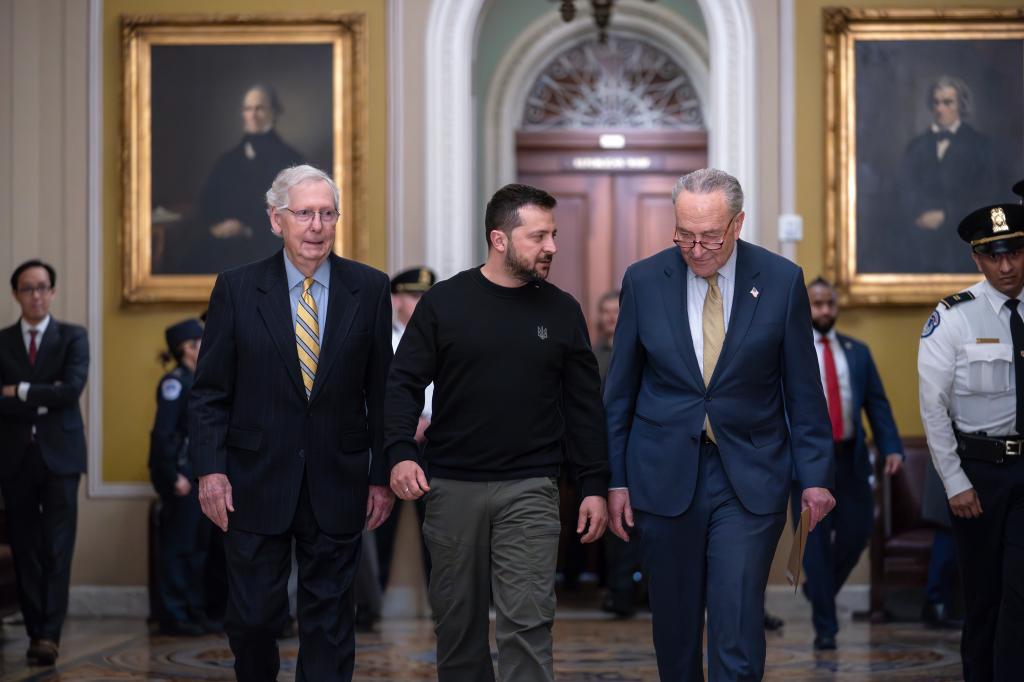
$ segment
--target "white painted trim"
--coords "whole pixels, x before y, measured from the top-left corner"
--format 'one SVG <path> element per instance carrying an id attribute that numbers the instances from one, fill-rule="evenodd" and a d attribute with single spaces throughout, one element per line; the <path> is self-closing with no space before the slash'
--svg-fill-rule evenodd
<path id="1" fill-rule="evenodd" d="M 397 273 L 405 261 L 404 244 L 405 214 L 404 170 L 405 164 L 405 140 L 404 129 L 405 93 L 404 67 L 405 53 L 403 37 L 403 0 L 388 0 L 387 8 L 388 34 L 388 183 L 388 195 L 387 231 L 388 237 L 388 273 Z"/>
<path id="2" fill-rule="evenodd" d="M 148 483 L 106 483 L 103 479 L 103 313 L 104 291 L 103 250 L 105 239 L 102 213 L 103 159 L 103 0 L 90 0 L 89 15 L 87 128 L 89 133 L 87 153 L 88 242 L 87 249 L 87 323 L 91 346 L 90 375 L 87 387 L 88 403 L 88 458 L 87 493 L 89 497 L 135 498 L 154 496 L 152 488 Z"/>
<path id="3" fill-rule="evenodd" d="M 795 214 L 795 37 L 795 0 L 780 0 L 779 31 L 779 214 Z M 796 242 L 780 240 L 780 250 L 782 255 L 792 261 L 796 262 Z"/>
<path id="4" fill-rule="evenodd" d="M 514 41 L 498 65 L 488 90 L 484 115 L 484 192 L 488 193 L 516 179 L 515 132 L 519 127 L 530 89 L 551 57 L 594 35 L 593 24 L 583 21 L 563 22 L 557 12 L 549 12 L 530 24 Z M 661 6 L 635 0 L 625 0 L 615 5 L 614 32 L 648 41 L 676 58 L 691 80 L 702 106 L 702 114 L 706 124 L 709 120 L 709 99 L 708 44 L 701 31 L 681 16 Z"/>
<path id="5" fill-rule="evenodd" d="M 472 266 L 474 257 L 475 221 L 473 217 L 473 204 L 476 185 L 474 170 L 474 102 L 472 88 L 472 66 L 474 62 L 474 37 L 485 0 L 436 0 L 431 7 L 427 25 L 425 69 L 426 115 L 426 261 L 434 267 L 442 279 Z"/>
<path id="6" fill-rule="evenodd" d="M 427 26 L 425 69 L 426 114 L 427 258 L 443 278 L 472 266 L 478 232 L 472 211 L 475 190 L 474 155 L 474 102 L 472 86 L 472 66 L 475 61 L 475 36 L 486 0 L 437 0 L 432 5 Z M 706 23 L 710 53 L 710 97 L 704 108 L 711 114 L 706 123 L 709 130 L 709 163 L 735 175 L 745 187 L 748 221 L 745 225 L 744 237 L 758 243 L 761 227 L 757 223 L 758 197 L 756 135 L 756 39 L 749 0 L 698 0 Z"/>
<path id="7" fill-rule="evenodd" d="M 70 589 L 68 609 L 69 616 L 86 618 L 107 617 L 134 618 L 147 618 L 149 614 L 149 598 L 147 585 L 118 586 L 74 585 Z"/>

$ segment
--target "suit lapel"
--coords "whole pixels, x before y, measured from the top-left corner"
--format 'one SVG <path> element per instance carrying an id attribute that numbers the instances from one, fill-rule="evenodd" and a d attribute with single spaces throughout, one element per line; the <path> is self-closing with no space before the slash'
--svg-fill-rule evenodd
<path id="1" fill-rule="evenodd" d="M 24 343 L 24 339 L 21 328 L 20 319 L 19 322 L 12 326 L 5 329 L 4 341 L 9 347 L 14 356 L 18 366 L 24 368 L 26 377 L 31 371 L 27 351 Z"/>
<path id="2" fill-rule="evenodd" d="M 330 258 L 331 266 L 331 275 L 328 299 L 327 316 L 325 322 L 325 332 L 313 388 L 310 397 L 311 404 L 319 394 L 334 361 L 338 355 L 350 328 L 359 304 L 358 300 L 354 295 L 359 289 L 345 278 L 344 260 L 332 254 Z"/>
<path id="3" fill-rule="evenodd" d="M 852 405 L 857 405 L 861 404 L 861 386 L 860 379 L 863 375 L 861 371 L 859 355 L 851 340 L 847 337 L 837 334 L 840 346 L 846 360 L 848 371 L 848 378 L 850 385 Z"/>
<path id="4" fill-rule="evenodd" d="M 672 332 L 683 363 L 687 368 L 698 385 L 703 386 L 703 379 L 697 361 L 688 318 L 687 297 L 687 270 L 680 257 L 680 262 L 678 266 L 670 264 L 664 268 L 665 279 L 662 293 L 668 322 Z"/>
<path id="5" fill-rule="evenodd" d="M 713 385 L 741 344 L 745 337 L 761 295 L 755 295 L 751 292 L 756 288 L 759 272 L 749 263 L 744 242 L 738 240 L 735 282 L 730 319 L 720 356 L 709 385 Z"/>
<path id="6" fill-rule="evenodd" d="M 256 287 L 261 293 L 258 303 L 258 310 L 277 349 L 287 369 L 287 373 L 295 387 L 305 400 L 305 390 L 302 384 L 294 331 L 291 320 L 291 308 L 282 253 L 278 252 L 275 256 L 268 260 L 262 276 Z"/>

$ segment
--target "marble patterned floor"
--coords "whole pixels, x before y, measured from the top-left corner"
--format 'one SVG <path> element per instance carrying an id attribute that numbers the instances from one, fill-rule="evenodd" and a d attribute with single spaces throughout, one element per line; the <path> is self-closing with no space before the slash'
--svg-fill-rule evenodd
<path id="1" fill-rule="evenodd" d="M 59 665 L 55 668 L 28 667 L 23 656 L 28 643 L 18 625 L 4 626 L 0 670 L 1 680 L 64 681 L 233 680 L 230 651 L 224 637 L 176 638 L 151 635 L 141 620 L 70 620 L 66 626 Z M 810 646 L 812 631 L 804 608 L 782 610 L 788 624 L 780 633 L 768 633 L 767 680 L 892 680 L 902 682 L 960 680 L 958 633 L 926 629 L 915 623 L 874 625 L 850 622 L 843 623 L 838 651 L 815 654 Z M 561 608 L 555 628 L 556 678 L 561 681 L 657 681 L 651 640 L 649 615 L 626 621 L 613 620 L 597 610 Z M 355 680 L 409 682 L 434 679 L 434 641 L 431 623 L 424 619 L 385 621 L 376 632 L 358 636 Z M 282 680 L 293 680 L 297 640 L 281 640 Z"/>

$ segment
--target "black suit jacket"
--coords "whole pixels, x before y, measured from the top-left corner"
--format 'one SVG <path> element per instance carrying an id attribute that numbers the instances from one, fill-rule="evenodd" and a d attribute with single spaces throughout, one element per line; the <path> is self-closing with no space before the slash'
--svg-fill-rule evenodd
<path id="1" fill-rule="evenodd" d="M 282 251 L 266 259 L 219 275 L 214 286 L 190 401 L 189 428 L 194 475 L 226 473 L 232 486 L 234 511 L 229 522 L 234 529 L 266 534 L 283 533 L 292 522 L 304 473 L 314 514 L 320 527 L 329 534 L 355 533 L 364 527 L 368 484 L 387 485 L 387 472 L 382 450 L 381 415 L 385 382 L 391 358 L 391 310 L 389 280 L 385 274 L 357 262 L 330 255 L 331 273 L 324 336 L 314 387 L 307 402 L 301 378 Z"/>
<path id="2" fill-rule="evenodd" d="M 57 321 L 52 317 L 40 341 L 35 366 L 30 366 L 19 322 L 0 331 L 0 385 L 30 383 L 26 402 L 17 397 L 0 399 L 0 476 L 10 476 L 17 471 L 32 438 L 32 427 L 35 426 L 36 438 L 45 464 L 52 473 L 62 475 L 80 474 L 86 471 L 86 448 L 83 419 L 78 401 L 87 380 L 89 361 L 88 339 L 84 327 Z M 39 415 L 39 407 L 46 407 L 46 414 Z"/>

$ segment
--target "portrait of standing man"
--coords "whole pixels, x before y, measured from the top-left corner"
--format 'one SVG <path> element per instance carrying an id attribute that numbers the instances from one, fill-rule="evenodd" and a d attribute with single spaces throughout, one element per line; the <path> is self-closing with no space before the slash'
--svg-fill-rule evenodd
<path id="1" fill-rule="evenodd" d="M 831 433 L 812 340 L 810 309 L 801 269 L 782 257 L 739 239 L 744 220 L 742 187 L 733 176 L 715 169 L 700 169 L 680 178 L 673 191 L 676 220 L 674 246 L 632 265 L 625 273 L 611 361 L 604 391 L 610 464 L 609 517 L 612 530 L 625 541 L 640 539 L 649 586 L 654 641 L 661 680 L 703 680 L 702 639 L 707 609 L 709 679 L 762 679 L 765 664 L 764 595 L 769 569 L 785 520 L 791 477 L 796 476 L 813 527 L 834 507 Z"/>
<path id="2" fill-rule="evenodd" d="M 332 254 L 339 203 L 338 188 L 327 174 L 303 164 L 280 171 L 266 195 L 272 229 L 283 238 L 283 249 L 266 259 L 219 275 L 213 291 L 192 391 L 190 422 L 191 454 L 202 510 L 223 531 L 229 589 L 225 628 L 235 659 L 235 671 L 239 681 L 276 680 L 280 664 L 276 638 L 288 619 L 287 584 L 293 540 L 298 564 L 298 680 L 351 680 L 354 661 L 354 613 L 353 582 L 359 560 L 361 531 L 377 527 L 389 514 L 393 502 L 382 452 L 382 406 L 386 376 L 392 353 L 389 279 L 384 273 Z"/>
<path id="3" fill-rule="evenodd" d="M 89 360 L 88 339 L 84 328 L 54 319 L 49 311 L 56 294 L 56 270 L 47 263 L 32 259 L 20 265 L 11 276 L 12 292 L 21 309 L 20 321 L 0 332 L 0 481 L 17 580 L 18 599 L 30 643 L 26 656 L 32 664 L 52 665 L 58 657 L 61 631 L 68 607 L 70 573 L 76 533 L 78 488 L 81 474 L 86 471 L 86 442 L 79 400 L 87 379 Z"/>
<path id="4" fill-rule="evenodd" d="M 556 251 L 555 198 L 535 187 L 513 184 L 500 188 L 486 205 L 487 262 L 434 285 L 420 300 L 401 339 L 388 381 L 385 435 L 393 492 L 403 499 L 426 498 L 423 532 L 431 557 L 429 596 L 436 623 L 438 679 L 442 682 L 486 682 L 495 679 L 489 644 L 489 605 L 494 597 L 499 679 L 503 682 L 554 680 L 551 630 L 555 613 L 555 567 L 560 532 L 558 474 L 567 456 L 578 477 L 582 500 L 574 528 L 584 544 L 600 539 L 606 524 L 607 461 L 598 370 L 579 303 L 547 281 Z M 416 436 L 426 385 L 434 382 L 433 413 L 422 458 Z"/>

